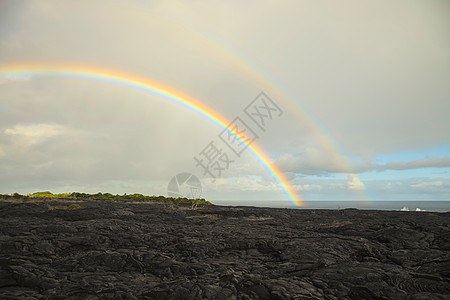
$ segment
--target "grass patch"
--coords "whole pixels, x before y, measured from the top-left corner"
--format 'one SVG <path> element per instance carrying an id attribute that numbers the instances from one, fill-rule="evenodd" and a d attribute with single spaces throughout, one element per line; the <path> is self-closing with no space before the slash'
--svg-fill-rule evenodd
<path id="1" fill-rule="evenodd" d="M 57 206 L 54 208 L 59 209 L 70 210 L 74 210 L 84 208 L 81 205 L 77 204 L 71 204 L 67 206 L 59 205 L 61 206 Z"/>

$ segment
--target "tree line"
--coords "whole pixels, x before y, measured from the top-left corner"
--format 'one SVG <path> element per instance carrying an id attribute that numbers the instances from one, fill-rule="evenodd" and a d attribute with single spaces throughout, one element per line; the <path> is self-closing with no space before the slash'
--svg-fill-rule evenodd
<path id="1" fill-rule="evenodd" d="M 36 192 L 31 194 L 23 195 L 16 193 L 10 194 L 0 194 L 0 199 L 7 200 L 12 199 L 25 201 L 40 200 L 62 199 L 75 200 L 107 200 L 112 201 L 135 202 L 163 202 L 179 204 L 183 203 L 187 204 L 206 205 L 210 205 L 213 204 L 203 198 L 199 199 L 177 198 L 152 195 L 150 196 L 136 193 L 132 194 L 123 194 L 123 195 L 107 193 L 100 193 L 92 194 L 77 192 L 53 194 L 49 191 L 45 191 L 43 192 Z"/>

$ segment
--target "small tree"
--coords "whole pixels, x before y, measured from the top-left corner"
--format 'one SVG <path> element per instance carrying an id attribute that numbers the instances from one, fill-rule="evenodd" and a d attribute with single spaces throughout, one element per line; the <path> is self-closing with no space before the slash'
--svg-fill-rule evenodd
<path id="1" fill-rule="evenodd" d="M 192 202 L 191 209 L 193 210 L 197 208 L 198 204 L 198 199 L 193 199 Z"/>

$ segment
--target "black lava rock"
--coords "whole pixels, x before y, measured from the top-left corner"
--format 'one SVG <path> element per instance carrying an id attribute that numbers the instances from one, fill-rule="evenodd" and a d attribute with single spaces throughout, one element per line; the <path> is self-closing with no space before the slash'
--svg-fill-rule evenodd
<path id="1" fill-rule="evenodd" d="M 0 299 L 450 299 L 450 213 L 341 210 L 312 210 L 206 206 L 193 211 L 189 206 L 167 207 L 162 204 L 129 204 L 91 201 L 78 203 L 77 207 L 55 202 L 37 203 L 16 203 L 0 202 Z"/>

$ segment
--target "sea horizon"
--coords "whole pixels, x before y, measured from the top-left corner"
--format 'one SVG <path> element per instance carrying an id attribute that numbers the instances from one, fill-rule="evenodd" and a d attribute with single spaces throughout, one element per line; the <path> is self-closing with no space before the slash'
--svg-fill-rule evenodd
<path id="1" fill-rule="evenodd" d="M 264 200 L 258 201 L 226 200 L 215 200 L 212 204 L 224 206 L 249 206 L 258 207 L 281 208 L 304 209 L 344 209 L 355 208 L 361 210 L 379 210 L 402 211 L 450 212 L 450 201 L 407 201 L 409 200 L 393 201 L 386 200 L 378 201 L 373 201 L 369 202 L 365 201 L 341 200 L 337 201 L 320 200 L 312 201 L 303 201 L 304 205 L 302 206 L 295 206 L 285 201 Z"/>

